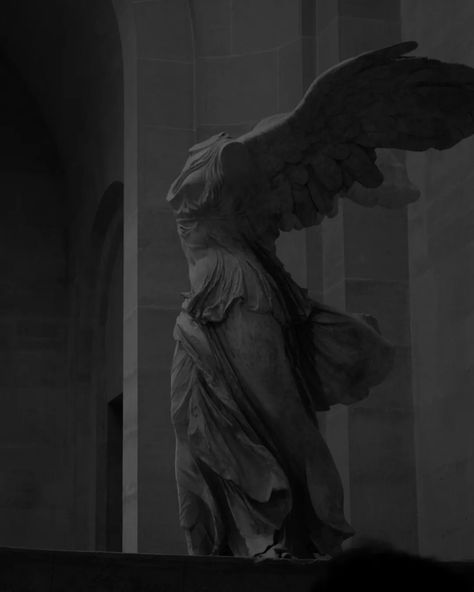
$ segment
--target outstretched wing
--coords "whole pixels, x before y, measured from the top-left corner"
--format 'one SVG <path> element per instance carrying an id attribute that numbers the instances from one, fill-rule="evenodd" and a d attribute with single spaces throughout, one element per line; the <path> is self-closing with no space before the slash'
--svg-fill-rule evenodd
<path id="1" fill-rule="evenodd" d="M 384 49 L 367 53 L 339 64 L 315 80 L 293 112 L 265 119 L 238 140 L 246 146 L 252 159 L 269 184 L 271 194 L 278 200 L 280 230 L 310 226 L 337 212 L 337 196 L 345 195 L 365 205 L 374 205 L 377 201 L 388 207 L 397 206 L 397 200 L 408 202 L 417 196 L 412 185 L 405 196 L 389 193 L 392 180 L 387 179 L 386 191 L 369 191 L 382 185 L 385 176 L 408 181 L 401 165 L 389 149 L 421 151 L 431 148 L 446 149 L 474 133 L 474 69 L 464 65 L 447 63 L 422 57 L 408 57 L 404 55 L 417 47 L 416 42 L 406 42 Z"/>

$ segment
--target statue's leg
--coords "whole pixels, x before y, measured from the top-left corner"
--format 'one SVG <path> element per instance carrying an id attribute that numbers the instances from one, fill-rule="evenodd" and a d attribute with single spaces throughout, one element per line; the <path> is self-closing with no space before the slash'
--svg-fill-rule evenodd
<path id="1" fill-rule="evenodd" d="M 343 516 L 342 487 L 336 467 L 314 419 L 303 405 L 287 355 L 283 332 L 278 322 L 270 315 L 250 312 L 241 307 L 234 307 L 226 323 L 219 329 L 223 343 L 233 364 L 245 386 L 245 392 L 252 394 L 254 408 L 256 409 L 262 432 L 269 441 L 275 456 L 285 472 L 291 485 L 293 501 L 293 508 L 279 530 L 275 530 L 274 548 L 267 551 L 278 553 L 288 551 L 298 557 L 311 557 L 314 550 L 318 550 L 323 554 L 330 551 L 335 552 L 344 539 L 353 533 Z"/>
<path id="2" fill-rule="evenodd" d="M 227 554 L 253 556 L 271 546 L 274 541 L 274 534 L 287 514 L 289 505 L 289 487 L 283 471 L 265 445 L 265 438 L 258 426 L 261 417 L 251 413 L 242 400 L 252 394 L 230 377 L 233 368 L 223 366 L 223 360 L 229 352 L 223 350 L 212 328 L 204 330 L 186 318 L 181 318 L 176 333 L 178 344 L 175 353 L 172 375 L 172 416 L 177 438 L 176 469 L 180 506 L 180 519 L 187 536 L 189 552 L 193 554 Z"/>

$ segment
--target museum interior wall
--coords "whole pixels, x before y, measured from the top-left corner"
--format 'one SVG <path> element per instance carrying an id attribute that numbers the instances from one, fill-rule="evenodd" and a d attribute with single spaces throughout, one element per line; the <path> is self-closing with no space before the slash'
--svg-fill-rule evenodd
<path id="1" fill-rule="evenodd" d="M 382 333 L 396 346 L 395 365 L 388 379 L 365 401 L 348 409 L 340 406 L 326 415 L 326 436 L 339 465 L 345 485 L 347 513 L 356 531 L 369 537 L 390 542 L 399 547 L 413 551 L 417 549 L 415 466 L 410 365 L 410 328 L 409 323 L 407 233 L 406 211 L 366 210 L 350 202 L 344 202 L 341 214 L 322 227 L 322 272 L 324 301 L 352 312 L 365 312 L 377 317 Z M 395 43 L 401 39 L 399 2 L 366 3 L 346 2 L 320 2 L 316 3 L 317 48 L 318 68 L 320 72 L 342 60 L 368 50 Z"/>
<path id="2" fill-rule="evenodd" d="M 0 436 L 1 471 L 0 484 L 0 544 L 22 545 L 26 541 L 33 546 L 50 545 L 67 545 L 70 534 L 71 450 L 68 445 L 71 426 L 66 391 L 67 381 L 68 295 L 67 289 L 66 222 L 63 173 L 54 142 L 42 118 L 37 105 L 13 65 L 3 57 L 0 67 L 4 90 L 1 95 L 1 160 L 0 185 L 5 204 L 0 218 L 1 232 L 1 394 L 2 406 Z"/>
<path id="3" fill-rule="evenodd" d="M 474 486 L 474 443 L 470 420 L 473 414 L 474 360 L 473 336 L 474 294 L 473 272 L 474 264 L 474 212 L 472 198 L 472 160 L 474 145 L 472 139 L 467 139 L 448 152 L 431 151 L 426 154 L 408 156 L 409 173 L 422 191 L 421 200 L 409 207 L 410 300 L 412 324 L 413 380 L 416 426 L 418 511 L 420 547 L 425 553 L 440 555 L 453 559 L 470 557 L 474 536 L 474 504 L 471 493 Z M 474 7 L 471 2 L 460 0 L 448 4 L 438 0 L 431 3 L 427 11 L 425 1 L 402 1 L 403 37 L 417 39 L 420 45 L 418 53 L 449 61 L 472 64 L 474 59 L 472 28 L 474 21 Z"/>
<path id="4" fill-rule="evenodd" d="M 169 373 L 173 351 L 172 327 L 188 284 L 185 263 L 165 196 L 191 145 L 221 130 L 238 135 L 269 114 L 292 109 L 316 74 L 356 53 L 411 38 L 420 41 L 419 53 L 471 64 L 474 57 L 470 34 L 474 14 L 469 0 L 446 3 L 439 0 L 232 0 L 50 0 L 46 3 L 6 1 L 7 18 L 0 23 L 0 67 L 9 92 L 3 95 L 0 183 L 5 196 L 0 235 L 2 245 L 0 387 L 4 409 L 0 417 L 0 544 L 46 548 L 104 549 L 170 554 L 186 552 L 179 526 L 174 473 L 174 437 L 169 416 Z M 360 534 L 385 540 L 405 549 L 455 559 L 467 557 L 474 537 L 474 510 L 469 492 L 474 473 L 473 444 L 469 425 L 472 384 L 472 211 L 469 193 L 471 140 L 445 153 L 408 156 L 409 173 L 423 192 L 419 202 L 402 211 L 366 210 L 345 202 L 338 217 L 315 229 L 281 235 L 277 252 L 295 278 L 317 299 L 353 312 L 374 313 L 384 334 L 397 346 L 393 375 L 364 403 L 321 415 L 321 425 L 343 477 L 348 518 Z"/>
<path id="5" fill-rule="evenodd" d="M 123 149 L 123 100 L 120 39 L 112 6 L 105 2 L 84 3 L 60 0 L 46 3 L 4 1 L 0 35 L 3 80 L 2 101 L 2 187 L 8 216 L 2 216 L 2 351 L 2 393 L 3 411 L 0 520 L 1 544 L 47 548 L 95 548 L 105 544 L 107 526 L 96 519 L 98 507 L 106 497 L 106 483 L 100 483 L 100 466 L 105 462 L 107 437 L 102 417 L 108 414 L 101 383 L 109 384 L 116 397 L 122 394 L 121 331 L 121 281 L 116 280 L 121 268 Z M 94 366 L 107 342 L 114 341 L 104 366 Z M 100 318 L 100 301 L 110 300 Z"/>

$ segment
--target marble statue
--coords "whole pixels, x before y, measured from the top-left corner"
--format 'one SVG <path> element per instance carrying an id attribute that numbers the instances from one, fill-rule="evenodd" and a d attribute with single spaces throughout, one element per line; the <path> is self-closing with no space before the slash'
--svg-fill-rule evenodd
<path id="1" fill-rule="evenodd" d="M 315 301 L 292 279 L 276 256 L 275 242 L 280 232 L 309 227 L 337 214 L 338 198 L 349 198 L 365 206 L 400 207 L 418 196 L 394 150 L 447 149 L 474 132 L 474 70 L 466 66 L 404 55 L 418 46 L 412 41 L 349 59 L 316 79 L 294 111 L 265 119 L 244 135 L 234 139 L 224 132 L 192 147 L 182 172 L 173 184 L 167 198 L 176 216 L 179 237 L 188 263 L 191 291 L 186 296 L 174 330 L 176 345 L 172 370 L 172 418 L 176 435 L 176 472 L 181 520 L 190 554 L 309 558 L 320 555 L 334 556 L 353 531 L 344 516 L 342 482 L 318 426 L 317 414 L 337 404 L 349 405 L 362 399 L 390 373 L 393 347 L 382 337 L 373 317 L 343 313 Z"/>

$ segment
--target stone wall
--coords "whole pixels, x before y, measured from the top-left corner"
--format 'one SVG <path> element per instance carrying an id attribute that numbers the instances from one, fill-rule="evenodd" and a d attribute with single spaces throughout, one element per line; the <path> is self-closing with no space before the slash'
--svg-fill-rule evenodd
<path id="1" fill-rule="evenodd" d="M 323 222 L 318 240 L 312 249 L 321 252 L 320 260 L 308 251 L 308 274 L 311 267 L 320 275 L 319 293 L 326 303 L 354 313 L 363 312 L 377 317 L 382 333 L 396 346 L 395 366 L 388 380 L 374 390 L 365 401 L 349 408 L 339 406 L 324 415 L 325 434 L 342 476 L 346 497 L 346 512 L 358 535 L 372 537 L 390 542 L 400 548 L 412 551 L 417 549 L 416 515 L 417 511 L 415 470 L 414 421 L 411 386 L 407 224 L 406 210 L 388 211 L 381 208 L 363 208 L 347 200 L 342 200 L 339 215 L 334 219 Z M 356 2 L 348 1 L 316 0 L 317 72 L 321 73 L 334 64 L 363 52 L 396 43 L 400 38 L 400 13 L 398 0 Z M 311 240 L 316 242 L 318 235 L 311 231 Z"/>
<path id="2" fill-rule="evenodd" d="M 125 551 L 185 553 L 178 521 L 173 461 L 174 437 L 169 418 L 169 373 L 173 348 L 172 329 L 188 279 L 172 216 L 164 197 L 191 144 L 221 130 L 238 135 L 266 115 L 292 109 L 315 74 L 346 57 L 405 38 L 419 39 L 421 54 L 473 63 L 474 50 L 469 36 L 474 14 L 469 0 L 402 0 L 374 0 L 367 3 L 347 0 L 94 0 L 48 0 L 48 10 L 35 0 L 6 0 L 0 30 L 0 46 L 15 68 L 1 71 L 10 94 L 3 95 L 0 184 L 6 197 L 0 224 L 2 270 L 0 300 L 0 391 L 5 408 L 0 418 L 0 543 L 42 547 L 106 548 L 113 533 L 107 514 L 118 500 L 110 498 L 110 448 L 121 426 L 113 422 L 123 377 L 123 531 Z M 422 198 L 406 212 L 366 211 L 348 202 L 338 219 L 306 232 L 282 234 L 277 249 L 288 270 L 316 298 L 355 312 L 370 312 L 378 316 L 383 332 L 397 345 L 397 365 L 391 380 L 360 406 L 327 414 L 322 424 L 345 481 L 348 514 L 359 533 L 385 538 L 407 549 L 432 553 L 448 558 L 464 558 L 474 534 L 474 510 L 470 495 L 474 449 L 470 432 L 472 377 L 472 260 L 469 170 L 472 141 L 467 141 L 449 152 L 408 157 L 411 175 L 423 191 Z M 124 359 L 121 367 L 121 310 L 124 314 Z M 120 289 L 123 250 L 123 294 Z"/>
<path id="3" fill-rule="evenodd" d="M 15 294 L 2 290 L 2 298 L 10 299 L 16 311 L 6 308 L 5 350 L 15 359 L 2 365 L 2 371 L 15 374 L 2 414 L 14 442 L 4 465 L 12 475 L 5 479 L 5 504 L 19 504 L 24 510 L 6 513 L 0 528 L 5 543 L 37 547 L 96 548 L 101 526 L 96 523 L 96 506 L 103 495 L 99 477 L 104 448 L 105 412 L 97 403 L 101 368 L 94 365 L 106 321 L 94 313 L 106 295 L 109 270 L 101 247 L 115 248 L 114 258 L 123 247 L 108 236 L 108 225 L 114 227 L 113 209 L 102 223 L 102 242 L 94 240 L 94 222 L 107 187 L 123 178 L 123 94 L 121 48 L 114 11 L 110 1 L 84 2 L 50 0 L 46 3 L 6 1 L 2 5 L 3 17 L 0 24 L 0 49 L 13 65 L 36 106 L 26 106 L 15 85 L 5 80 L 3 88 L 10 90 L 11 110 L 3 110 L 2 171 L 15 170 L 14 177 L 2 173 L 4 191 L 8 196 L 9 217 L 2 217 L 2 240 L 14 241 L 2 247 L 3 277 Z M 44 171 L 45 137 L 55 147 L 54 176 Z M 121 307 L 121 292 L 114 294 L 117 309 Z M 114 194 L 121 209 L 122 190 Z M 121 363 L 114 372 L 121 383 Z M 34 121 L 30 113 L 38 113 Z"/>
<path id="4" fill-rule="evenodd" d="M 169 421 L 169 371 L 173 349 L 171 331 L 180 303 L 179 293 L 188 289 L 185 268 L 172 217 L 164 200 L 170 181 L 177 175 L 191 143 L 223 130 L 238 135 L 269 114 L 292 109 L 315 74 L 339 60 L 371 48 L 398 41 L 400 34 L 400 15 L 397 1 L 365 3 L 279 0 L 201 0 L 194 2 L 155 0 L 133 3 L 115 0 L 124 45 L 126 134 L 125 219 L 125 464 L 124 549 L 129 551 L 154 552 L 184 552 L 182 537 L 178 527 L 173 466 L 174 438 Z M 355 312 L 371 312 L 378 317 L 383 331 L 397 344 L 398 360 L 395 376 L 370 402 L 348 413 L 345 409 L 328 415 L 325 430 L 344 477 L 349 512 L 354 509 L 355 527 L 361 533 L 382 537 L 408 549 L 416 548 L 416 501 L 413 434 L 413 416 L 409 363 L 408 282 L 405 213 L 361 212 L 349 203 L 342 216 L 324 229 L 281 235 L 277 250 L 291 274 L 316 297 Z"/>
<path id="5" fill-rule="evenodd" d="M 68 287 L 66 245 L 66 204 L 62 171 L 54 144 L 37 105 L 14 67 L 3 60 L 0 65 L 2 89 L 0 101 L 0 192 L 2 196 L 2 211 L 0 217 L 0 536 L 1 544 L 43 547 L 69 547 L 72 524 L 72 457 L 69 442 L 72 425 L 68 405 L 67 370 L 68 320 Z"/>
<path id="6" fill-rule="evenodd" d="M 193 67 L 190 17 L 187 4 L 182 0 L 131 3 L 127 0 L 115 0 L 114 4 L 120 27 L 124 64 L 125 96 L 124 245 L 124 477 L 123 550 L 133 552 L 184 553 L 184 542 L 178 523 L 177 495 L 174 474 L 174 436 L 170 420 L 169 401 L 170 368 L 173 349 L 172 331 L 181 300 L 180 293 L 187 289 L 186 265 L 181 253 L 174 220 L 165 200 L 167 189 L 178 171 L 195 136 L 193 126 Z"/>
<path id="7" fill-rule="evenodd" d="M 314 41 L 313 33 L 308 34 L 304 27 L 311 27 L 311 20 L 303 10 L 301 2 L 262 0 L 258 2 L 243 0 L 237 2 L 212 0 L 202 1 L 197 0 L 192 3 L 193 8 L 196 61 L 196 125 L 197 139 L 202 140 L 223 130 L 235 136 L 247 131 L 259 120 L 269 115 L 293 109 L 301 97 L 313 74 L 313 68 L 310 60 L 314 61 L 311 45 Z M 296 233 L 282 233 L 278 245 L 278 252 L 284 263 L 301 285 L 307 285 L 305 258 L 305 234 Z"/>
<path id="8" fill-rule="evenodd" d="M 457 3 L 449 14 L 443 3 L 404 3 L 402 14 L 398 0 L 364 2 L 336 1 L 251 1 L 203 0 L 195 2 L 156 0 L 133 3 L 116 0 L 126 63 L 125 90 L 127 118 L 125 196 L 126 225 L 125 288 L 125 453 L 125 537 L 127 550 L 182 552 L 182 539 L 177 524 L 173 471 L 173 436 L 168 417 L 169 368 L 172 354 L 171 329 L 179 304 L 178 293 L 187 287 L 185 269 L 171 216 L 163 199 L 169 184 L 179 170 L 190 144 L 222 129 L 238 135 L 263 116 L 292 107 L 316 71 L 322 71 L 335 62 L 365 50 L 396 42 L 412 27 L 413 33 L 431 40 L 426 47 L 448 60 L 451 54 L 466 61 L 470 52 L 467 40 L 469 4 Z M 387 539 L 399 546 L 415 551 L 420 528 L 421 549 L 435 549 L 438 544 L 426 542 L 433 533 L 440 540 L 454 541 L 449 532 L 451 520 L 460 525 L 469 512 L 464 486 L 468 472 L 468 429 L 458 430 L 456 443 L 448 443 L 448 429 L 457 419 L 446 395 L 431 399 L 431 393 L 459 383 L 455 390 L 460 403 L 468 396 L 469 359 L 453 352 L 469 352 L 468 330 L 469 290 L 461 300 L 447 287 L 466 276 L 469 259 L 463 251 L 462 265 L 449 263 L 428 272 L 426 261 L 443 260 L 446 249 L 440 238 L 443 219 L 452 224 L 449 248 L 459 257 L 464 233 L 457 232 L 461 217 L 443 216 L 439 204 L 428 216 L 426 205 L 412 206 L 408 227 L 406 212 L 367 211 L 347 203 L 341 216 L 321 229 L 284 235 L 279 242 L 279 253 L 291 273 L 317 297 L 350 310 L 370 312 L 378 317 L 382 330 L 397 346 L 397 365 L 391 379 L 360 407 L 333 412 L 322 422 L 345 481 L 349 512 L 358 532 Z M 462 147 L 437 159 L 453 163 L 451 169 L 459 178 L 459 155 L 467 162 L 470 152 Z M 464 502 L 445 500 L 452 482 Z M 437 196 L 452 178 L 435 178 Z M 468 192 L 457 193 L 464 212 L 468 211 Z M 413 403 L 411 361 L 415 368 L 416 410 Z M 441 22 L 447 41 L 439 46 Z M 447 517 L 442 513 L 443 500 L 451 510 Z M 433 175 L 439 160 L 433 160 L 430 166 Z M 461 216 L 468 230 L 470 217 Z M 423 227 L 423 232 L 415 231 L 415 222 Z M 435 432 L 439 446 L 432 447 Z M 433 238 L 428 242 L 430 224 Z"/>
<path id="9" fill-rule="evenodd" d="M 474 204 L 472 198 L 472 163 L 474 152 L 474 142 L 469 138 L 447 152 L 432 151 L 408 157 L 409 173 L 422 192 L 420 200 L 409 208 L 410 300 L 411 305 L 417 460 L 418 500 L 418 522 L 421 552 L 447 558 L 471 558 L 474 539 L 474 440 L 472 436 L 474 373 Z M 474 46 L 472 38 L 474 23 L 474 4 L 468 0 L 457 0 L 448 3 L 441 0 L 403 0 L 402 5 L 403 36 L 419 42 L 418 54 L 474 66 Z"/>

